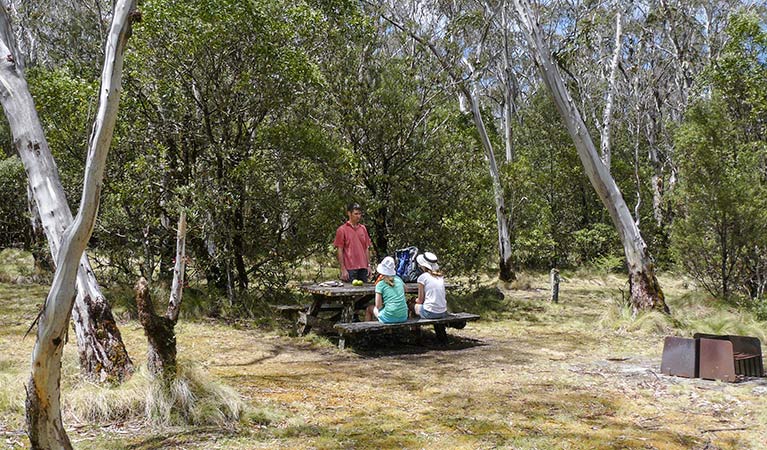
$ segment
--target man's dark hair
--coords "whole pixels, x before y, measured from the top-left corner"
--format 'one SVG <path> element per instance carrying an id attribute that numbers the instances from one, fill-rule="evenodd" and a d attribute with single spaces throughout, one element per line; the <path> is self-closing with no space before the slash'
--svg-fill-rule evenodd
<path id="1" fill-rule="evenodd" d="M 357 203 L 356 202 L 352 202 L 347 205 L 347 212 L 352 212 L 356 210 L 362 211 L 362 207 Z"/>

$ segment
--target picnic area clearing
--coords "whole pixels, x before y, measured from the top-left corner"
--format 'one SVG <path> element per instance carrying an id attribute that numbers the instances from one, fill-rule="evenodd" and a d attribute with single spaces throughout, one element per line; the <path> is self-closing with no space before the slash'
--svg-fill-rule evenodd
<path id="1" fill-rule="evenodd" d="M 135 418 L 115 419 L 97 424 L 81 419 L 71 407 L 65 407 L 65 424 L 76 449 L 122 448 L 131 449 L 178 448 L 515 448 L 758 449 L 767 439 L 767 380 L 762 379 L 733 384 L 662 376 L 659 370 L 664 335 L 687 335 L 690 325 L 697 331 L 753 335 L 766 327 L 709 304 L 704 295 L 685 289 L 681 279 L 669 277 L 662 279 L 675 318 L 671 321 L 653 313 L 633 320 L 615 304 L 625 281 L 622 276 L 592 276 L 562 283 L 559 304 L 548 304 L 547 275 L 528 276 L 523 289 L 501 289 L 505 297 L 493 297 L 494 284 L 469 296 L 452 298 L 453 307 L 480 314 L 482 319 L 461 330 L 451 329 L 448 346 L 438 346 L 433 332 L 425 330 L 421 344 L 403 337 L 384 336 L 365 345 L 340 351 L 329 338 L 312 334 L 292 338 L 286 329 L 264 329 L 244 320 L 232 326 L 213 320 L 180 321 L 177 328 L 179 355 L 238 391 L 251 411 L 233 427 L 162 427 L 148 425 Z M 45 286 L 0 284 L 0 446 L 19 448 L 28 446 L 23 430 L 23 395 L 33 337 L 22 338 L 47 290 Z M 145 364 L 146 341 L 139 323 L 130 320 L 119 323 L 133 362 Z M 64 351 L 63 403 L 77 397 L 77 355 L 72 341 Z"/>

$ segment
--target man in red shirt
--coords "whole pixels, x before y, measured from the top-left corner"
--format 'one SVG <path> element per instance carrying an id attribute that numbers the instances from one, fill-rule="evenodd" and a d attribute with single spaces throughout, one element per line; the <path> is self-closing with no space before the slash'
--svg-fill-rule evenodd
<path id="1" fill-rule="evenodd" d="M 340 268 L 341 279 L 346 282 L 356 280 L 367 282 L 370 274 L 370 260 L 369 249 L 372 244 L 365 225 L 361 224 L 362 210 L 359 204 L 352 203 L 347 206 L 348 221 L 338 227 L 333 245 L 337 248 L 337 256 Z"/>

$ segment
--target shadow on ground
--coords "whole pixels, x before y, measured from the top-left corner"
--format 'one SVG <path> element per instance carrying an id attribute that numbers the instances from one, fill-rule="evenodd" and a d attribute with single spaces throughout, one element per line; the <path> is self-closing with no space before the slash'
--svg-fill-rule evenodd
<path id="1" fill-rule="evenodd" d="M 399 355 L 422 354 L 436 351 L 440 352 L 447 351 L 458 351 L 487 345 L 484 341 L 468 337 L 449 335 L 447 344 L 442 344 L 437 341 L 436 335 L 432 332 L 424 331 L 416 334 L 404 331 L 394 333 L 375 335 L 359 339 L 353 343 L 351 349 L 360 356 L 375 358 L 375 357 Z"/>

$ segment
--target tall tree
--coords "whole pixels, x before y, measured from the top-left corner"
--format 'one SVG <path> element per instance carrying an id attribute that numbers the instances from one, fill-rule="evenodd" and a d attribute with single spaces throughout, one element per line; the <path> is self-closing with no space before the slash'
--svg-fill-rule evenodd
<path id="1" fill-rule="evenodd" d="M 628 267 L 632 306 L 634 311 L 654 309 L 668 312 L 661 287 L 656 278 L 654 265 L 638 228 L 615 181 L 602 161 L 579 111 L 575 105 L 552 58 L 550 49 L 544 38 L 531 6 L 527 0 L 514 0 L 514 4 L 530 49 L 536 58 L 544 83 L 552 96 L 577 150 L 586 174 L 609 213 L 622 241 Z"/>
<path id="2" fill-rule="evenodd" d="M 72 309 L 75 302 L 76 284 L 81 258 L 94 227 L 99 202 L 105 164 L 117 117 L 121 80 L 123 55 L 130 32 L 130 26 L 135 0 L 118 0 L 115 5 L 111 28 L 106 43 L 99 104 L 90 140 L 81 200 L 77 215 L 65 231 L 56 259 L 57 265 L 52 286 L 38 319 L 37 339 L 32 354 L 31 374 L 27 388 L 26 411 L 29 438 L 33 449 L 72 448 L 62 422 L 60 398 L 61 357 Z M 35 153 L 45 141 L 41 131 L 32 131 L 39 127 L 39 121 L 30 120 L 29 111 L 34 111 L 33 104 L 17 108 L 14 103 L 4 104 L 7 116 L 10 122 L 20 121 L 11 128 L 21 131 L 15 138 L 20 152 Z M 3 80 L 3 98 L 18 97 L 31 101 L 22 70 L 11 57 L 0 61 L 0 70 Z M 14 54 L 7 13 L 4 7 L 0 11 L 1 36 L 0 49 L 8 55 Z"/>
<path id="3" fill-rule="evenodd" d="M 73 219 L 59 175 L 57 168 L 24 77 L 24 58 L 16 47 L 8 14 L 0 15 L 0 43 L 8 49 L 8 60 L 13 63 L 13 80 L 18 83 L 12 96 L 5 96 L 0 100 L 6 113 L 16 149 L 24 165 L 33 199 L 54 261 L 58 260 L 62 240 Z M 102 292 L 91 267 L 87 255 L 83 254 L 80 259 L 77 277 L 77 296 L 73 312 L 74 326 L 82 374 L 89 379 L 96 381 L 122 381 L 132 374 L 133 366 L 124 345 L 109 304 Z"/>

